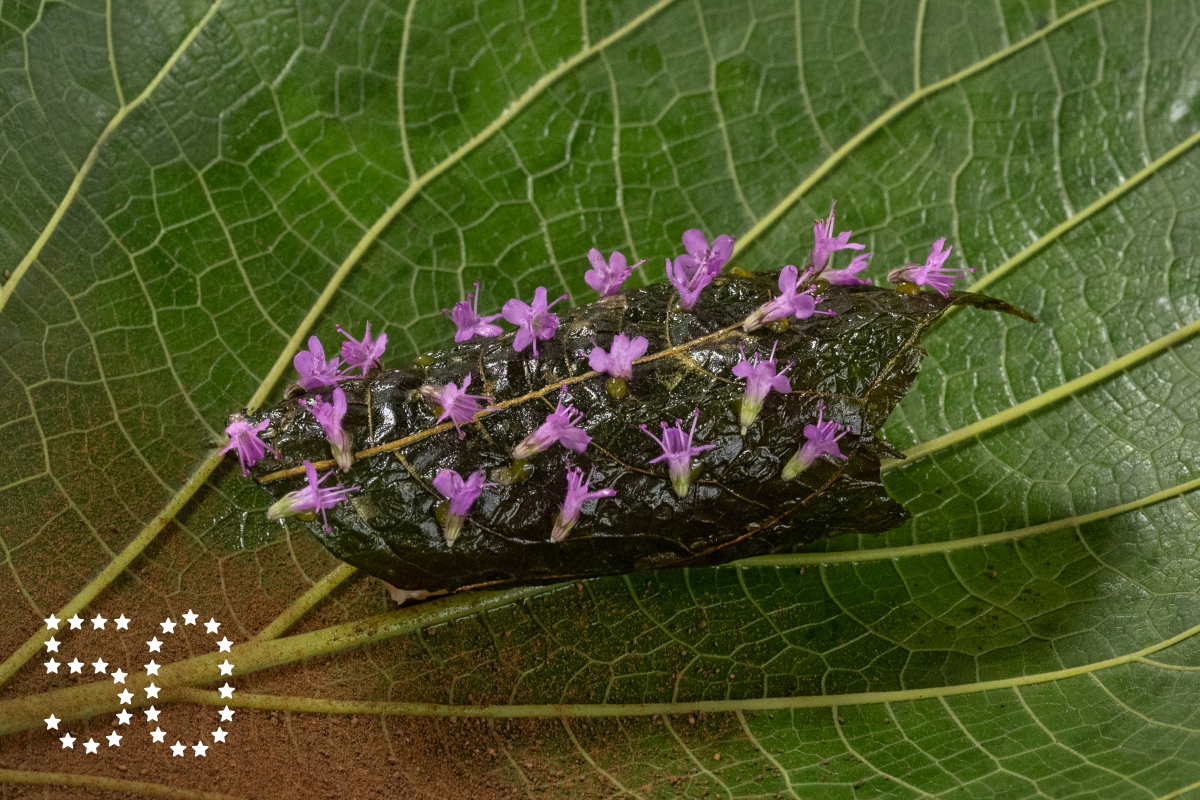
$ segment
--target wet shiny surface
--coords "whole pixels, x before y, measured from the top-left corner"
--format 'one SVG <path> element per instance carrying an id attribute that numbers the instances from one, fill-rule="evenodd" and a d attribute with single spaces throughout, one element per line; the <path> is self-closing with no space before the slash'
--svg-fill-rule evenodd
<path id="1" fill-rule="evenodd" d="M 341 481 L 361 489 L 328 514 L 334 532 L 309 526 L 336 556 L 403 589 L 440 590 L 483 584 L 531 584 L 645 569 L 710 564 L 777 552 L 842 532 L 882 532 L 903 523 L 908 512 L 888 496 L 879 479 L 880 453 L 891 453 L 875 435 L 915 377 L 922 355 L 918 336 L 954 302 L 1014 313 L 1005 303 L 963 293 L 909 295 L 877 287 L 830 287 L 821 308 L 838 314 L 792 322 L 786 331 L 742 332 L 739 322 L 776 291 L 777 273 L 717 278 L 691 313 L 679 311 L 669 284 L 640 288 L 563 313 L 556 338 L 539 344 L 539 358 L 512 350 L 512 335 L 486 340 L 475 339 L 425 357 L 405 370 L 389 370 L 344 385 L 351 404 L 346 421 L 357 452 L 405 439 L 405 444 L 359 459 Z M 555 446 L 530 458 L 526 479 L 485 488 L 454 547 L 446 545 L 434 512 L 442 499 L 431 486 L 438 469 L 498 474 L 511 464 L 511 449 L 542 422 L 559 401 L 578 407 L 593 442 L 583 455 Z M 674 495 L 664 462 L 647 464 L 662 451 L 637 426 L 684 418 L 699 407 L 696 444 L 716 444 L 693 462 L 699 469 L 686 498 Z M 738 407 L 745 384 L 731 374 L 742 347 L 767 354 L 777 339 L 780 367 L 790 361 L 791 394 L 770 394 L 746 436 L 740 434 Z M 461 441 L 453 429 L 429 433 L 437 417 L 418 392 L 421 384 L 461 383 L 470 371 L 473 391 L 492 395 L 507 408 L 478 418 Z M 270 409 L 272 442 L 284 455 L 284 468 L 331 457 L 319 424 L 292 400 Z M 651 343 L 621 398 L 609 391 L 607 375 L 589 374 L 586 355 L 593 337 L 606 348 L 618 332 L 645 336 Z M 823 401 L 826 418 L 851 427 L 841 442 L 845 461 L 823 457 L 792 482 L 780 479 L 781 467 L 794 453 Z M 566 492 L 566 457 L 585 470 L 596 468 L 591 488 L 614 487 L 618 496 L 586 504 L 579 522 L 564 542 L 550 543 L 553 520 Z M 262 484 L 276 497 L 303 485 L 303 477 L 287 477 Z M 268 458 L 253 473 L 260 478 L 281 468 Z"/>

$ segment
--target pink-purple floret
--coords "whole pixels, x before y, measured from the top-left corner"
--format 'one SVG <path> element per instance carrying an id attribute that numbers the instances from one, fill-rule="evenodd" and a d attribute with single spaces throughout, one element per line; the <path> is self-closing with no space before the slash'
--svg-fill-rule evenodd
<path id="1" fill-rule="evenodd" d="M 369 370 L 381 368 L 382 364 L 382 357 L 386 348 L 388 338 L 386 333 L 381 334 L 375 339 L 371 338 L 370 322 L 366 322 L 365 335 L 361 341 L 355 339 L 339 325 L 334 326 L 348 341 L 342 343 L 341 352 L 342 360 L 348 368 L 354 368 L 361 369 L 362 377 L 366 377 Z"/>
<path id="2" fill-rule="evenodd" d="M 676 257 L 673 261 L 666 258 L 666 271 L 668 279 L 680 295 L 680 305 L 682 309 L 691 311 L 702 292 L 721 271 L 733 253 L 734 237 L 727 235 L 717 236 L 710 249 L 706 236 L 699 229 L 689 229 L 681 237 L 687 253 Z"/>
<path id="3" fill-rule="evenodd" d="M 466 392 L 471 382 L 470 372 L 465 377 L 461 388 L 452 382 L 440 387 L 425 385 L 420 390 L 423 399 L 443 409 L 437 420 L 438 424 L 449 418 L 458 431 L 460 440 L 466 435 L 460 426 L 472 422 L 480 409 L 478 400 L 494 401 L 492 396 L 470 394 Z"/>
<path id="4" fill-rule="evenodd" d="M 591 436 L 578 426 L 584 415 L 571 405 L 564 406 L 560 400 L 556 410 L 547 415 L 546 419 L 537 429 L 522 440 L 514 450 L 513 455 L 514 459 L 525 459 L 548 448 L 557 442 L 566 448 L 580 453 L 584 452 L 591 441 Z"/>
<path id="5" fill-rule="evenodd" d="M 602 297 L 612 296 L 618 293 L 623 282 L 628 279 L 634 268 L 646 262 L 646 258 L 632 265 L 628 264 L 624 255 L 619 251 L 614 251 L 606 262 L 601 252 L 596 248 L 591 248 L 587 255 L 592 268 L 585 273 L 584 278 L 585 282 Z"/>
<path id="6" fill-rule="evenodd" d="M 480 281 L 476 281 L 474 294 L 468 292 L 465 300 L 460 301 L 454 305 L 452 310 L 442 309 L 442 313 L 448 316 L 456 325 L 455 342 L 467 341 L 477 335 L 486 338 L 495 337 L 503 334 L 503 328 L 491 322 L 500 317 L 501 313 L 485 316 L 478 315 L 478 302 L 480 290 Z"/>
<path id="7" fill-rule="evenodd" d="M 534 299 L 532 305 L 528 304 L 517 298 L 510 299 L 504 305 L 502 311 L 505 320 L 519 328 L 514 341 L 514 349 L 519 352 L 532 344 L 534 357 L 538 355 L 537 340 L 549 340 L 553 337 L 559 325 L 559 317 L 548 310 L 569 295 L 565 294 L 548 304 L 547 290 L 543 287 L 538 287 L 535 291 Z"/>
<path id="8" fill-rule="evenodd" d="M 742 360 L 733 367 L 732 374 L 746 380 L 745 394 L 742 403 L 741 416 L 742 432 L 745 433 L 749 426 L 753 423 L 761 409 L 767 395 L 771 390 L 785 394 L 791 391 L 790 381 L 785 374 L 792 366 L 791 362 L 780 371 L 774 356 L 779 341 L 775 341 L 768 359 L 761 361 L 757 352 L 752 360 L 746 360 L 744 348 L 741 349 Z"/>
<path id="9" fill-rule="evenodd" d="M 661 439 L 648 431 L 646 424 L 639 425 L 641 430 L 653 439 L 663 450 L 663 454 L 647 462 L 653 464 L 663 460 L 667 461 L 672 484 L 678 496 L 682 498 L 687 494 L 690 483 L 691 467 L 691 458 L 701 452 L 716 447 L 712 445 L 692 446 L 699 415 L 699 408 L 693 412 L 691 429 L 687 433 L 683 429 L 683 419 L 677 419 L 674 427 L 669 427 L 666 422 L 660 422 L 662 433 Z"/>
<path id="10" fill-rule="evenodd" d="M 974 272 L 976 268 L 967 267 L 959 268 L 950 268 L 943 266 L 953 248 L 945 246 L 945 236 L 935 241 L 932 245 L 926 261 L 923 265 L 912 264 L 892 270 L 888 275 L 888 281 L 895 283 L 908 281 L 918 285 L 928 285 L 947 298 L 948 291 L 953 288 L 954 280 L 964 277 L 966 272 Z"/>
<path id="11" fill-rule="evenodd" d="M 220 451 L 219 455 L 223 455 L 231 450 L 236 450 L 244 477 L 249 475 L 249 469 L 262 458 L 267 450 L 271 451 L 278 460 L 280 457 L 279 453 L 272 447 L 261 440 L 258 434 L 265 430 L 270 424 L 270 419 L 265 419 L 254 425 L 241 418 L 232 421 L 225 430 L 226 434 L 230 436 L 230 442 Z"/>
<path id="12" fill-rule="evenodd" d="M 338 372 L 340 361 L 336 357 L 326 362 L 324 348 L 316 335 L 309 337 L 308 344 L 308 349 L 297 353 L 292 361 L 300 377 L 297 383 L 307 392 L 324 386 L 335 386 L 342 377 Z"/>
<path id="13" fill-rule="evenodd" d="M 355 491 L 359 487 L 344 487 L 340 482 L 333 488 L 320 486 L 335 470 L 330 470 L 318 479 L 315 467 L 306 459 L 303 463 L 308 484 L 306 487 L 289 493 L 272 505 L 268 511 L 268 517 L 274 519 L 290 516 L 306 511 L 320 512 L 327 532 L 331 531 L 325 512 L 347 498 L 350 491 Z"/>
<path id="14" fill-rule="evenodd" d="M 610 487 L 590 492 L 590 481 L 595 471 L 594 467 L 585 479 L 582 469 L 571 467 L 567 473 L 567 492 L 551 534 L 551 542 L 558 542 L 564 539 L 577 522 L 583 505 L 587 500 L 615 497 L 617 492 Z"/>
<path id="15" fill-rule="evenodd" d="M 626 333 L 618 333 L 614 338 L 607 352 L 592 340 L 594 346 L 589 355 L 589 368 L 595 371 L 606 373 L 615 378 L 632 379 L 632 364 L 648 350 L 649 341 L 644 337 L 638 336 L 631 339 Z"/>

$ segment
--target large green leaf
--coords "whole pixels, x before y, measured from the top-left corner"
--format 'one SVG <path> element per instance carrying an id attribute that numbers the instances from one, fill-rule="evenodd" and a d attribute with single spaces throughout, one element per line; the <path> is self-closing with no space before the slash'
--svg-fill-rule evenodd
<path id="1" fill-rule="evenodd" d="M 41 729 L 0 741 L 0 781 L 45 781 L 132 790 L 131 779 L 265 796 L 291 779 L 301 793 L 410 789 L 419 793 L 761 797 L 948 796 L 1169 798 L 1199 793 L 1200 589 L 1194 496 L 1200 442 L 1200 355 L 1189 337 L 1200 325 L 1200 193 L 1200 15 L 1193 2 L 686 2 L 275 2 L 82 2 L 0 5 L 0 260 L 11 273 L 0 293 L 0 536 L 6 568 L 0 572 L 0 730 Z M 925 340 L 931 356 L 884 433 L 912 457 L 885 477 L 914 519 L 882 537 L 844 537 L 795 555 L 738 567 L 644 574 L 488 596 L 443 599 L 358 625 L 390 607 L 382 584 L 340 567 L 304 528 L 267 525 L 267 496 L 212 451 L 229 412 L 278 399 L 295 347 L 312 332 L 334 343 L 334 323 L 385 328 L 396 363 L 450 340 L 440 311 L 482 277 L 485 308 L 544 284 L 588 300 L 584 252 L 593 245 L 651 259 L 636 280 L 654 282 L 687 227 L 738 234 L 738 265 L 761 270 L 801 260 L 832 198 L 842 223 L 874 252 L 875 278 L 946 235 L 982 290 L 1033 311 L 1040 325 L 967 310 L 948 315 Z M 114 707 L 104 684 L 48 695 L 67 681 L 43 671 L 44 617 L 84 610 L 131 617 L 126 669 L 140 667 L 142 634 L 189 609 L 220 619 L 236 646 L 238 699 L 177 687 L 170 713 L 187 723 L 213 702 L 242 706 L 236 770 L 223 777 L 178 763 L 132 736 L 150 768 L 140 777 L 60 748 L 43 712 L 69 719 Z M 208 639 L 181 631 L 166 686 L 212 682 Z"/>

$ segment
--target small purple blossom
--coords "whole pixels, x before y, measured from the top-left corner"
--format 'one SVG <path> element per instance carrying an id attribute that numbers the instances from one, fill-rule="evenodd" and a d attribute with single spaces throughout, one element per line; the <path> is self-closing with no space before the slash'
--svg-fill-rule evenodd
<path id="1" fill-rule="evenodd" d="M 719 274 L 732 255 L 735 238 L 728 235 L 720 235 L 713 241 L 711 249 L 705 235 L 699 229 L 688 229 L 681 238 L 688 255 L 676 258 L 676 264 L 681 266 L 689 277 L 700 271 L 706 272 L 714 277 Z"/>
<path id="2" fill-rule="evenodd" d="M 361 341 L 355 339 L 339 325 L 335 325 L 336 329 L 349 340 L 342 343 L 341 356 L 347 368 L 360 368 L 364 378 L 369 370 L 382 367 L 381 358 L 386 348 L 388 338 L 386 332 L 373 340 L 370 331 L 370 322 L 366 322 L 365 335 Z"/>
<path id="3" fill-rule="evenodd" d="M 320 396 L 315 397 L 311 406 L 306 406 L 314 415 L 324 430 L 333 455 L 343 473 L 349 471 L 353 464 L 353 451 L 349 434 L 341 425 L 347 409 L 346 393 L 338 386 L 333 392 L 333 403 L 324 402 Z"/>
<path id="4" fill-rule="evenodd" d="M 522 440 L 513 451 L 513 459 L 526 459 L 535 454 L 545 450 L 556 443 L 560 443 L 568 449 L 581 453 L 585 451 L 592 437 L 578 427 L 578 423 L 583 417 L 582 412 L 578 412 L 573 406 L 564 406 L 560 400 L 555 411 L 549 414 L 541 426 Z"/>
<path id="5" fill-rule="evenodd" d="M 267 512 L 268 518 L 275 519 L 296 515 L 306 511 L 321 512 L 326 532 L 332 532 L 324 512 L 347 498 L 349 492 L 357 490 L 358 487 L 344 487 L 340 482 L 333 488 L 319 486 L 335 472 L 331 469 L 318 479 L 316 471 L 311 463 L 305 459 L 303 463 L 309 486 L 290 492 L 271 506 Z"/>
<path id="6" fill-rule="evenodd" d="M 847 425 L 841 433 L 837 433 L 840 426 L 836 423 L 823 420 L 824 404 L 820 404 L 817 424 L 806 425 L 803 431 L 805 440 L 797 452 L 787 463 L 783 469 L 782 476 L 784 480 L 790 480 L 809 467 L 822 453 L 843 459 L 847 458 L 840 450 L 837 442 L 850 431 Z"/>
<path id="7" fill-rule="evenodd" d="M 447 544 L 452 546 L 461 532 L 465 518 L 484 488 L 496 485 L 486 482 L 482 469 L 472 473 L 465 481 L 454 469 L 443 469 L 438 472 L 433 481 L 434 486 L 449 502 L 443 525 L 443 531 Z"/>
<path id="8" fill-rule="evenodd" d="M 514 343 L 514 349 L 519 352 L 532 344 L 534 357 L 538 355 L 537 348 L 537 340 L 547 340 L 553 337 L 559 325 L 559 317 L 548 310 L 569 295 L 565 294 L 547 304 L 547 290 L 543 287 L 538 287 L 535 291 L 532 307 L 517 298 L 509 299 L 504 305 L 502 310 L 505 320 L 519 327 Z"/>
<path id="9" fill-rule="evenodd" d="M 583 503 L 593 499 L 616 497 L 616 492 L 612 487 L 589 492 L 591 478 L 595 471 L 594 466 L 586 478 L 580 468 L 570 468 L 567 473 L 567 493 L 559 514 L 555 519 L 550 541 L 557 543 L 565 539 L 578 520 Z"/>
<path id="10" fill-rule="evenodd" d="M 811 257 L 811 268 L 818 276 L 827 267 L 831 256 L 834 252 L 847 249 L 856 250 L 863 250 L 865 245 L 848 241 L 851 235 L 851 231 L 844 231 L 836 236 L 833 235 L 835 219 L 835 201 L 831 206 L 828 218 L 824 220 L 819 219 L 815 221 L 814 230 L 815 241 Z"/>
<path id="11" fill-rule="evenodd" d="M 614 336 L 608 352 L 593 341 L 594 346 L 588 356 L 590 369 L 599 372 L 604 372 L 613 377 L 631 380 L 633 363 L 645 353 L 649 343 L 645 337 L 639 336 L 630 339 L 626 333 L 620 333 Z"/>
<path id="12" fill-rule="evenodd" d="M 477 401 L 482 400 L 494 401 L 493 397 L 465 393 L 471 382 L 471 376 L 468 372 L 460 389 L 453 381 L 441 387 L 426 385 L 420 388 L 421 396 L 428 402 L 443 409 L 437 420 L 438 424 L 449 417 L 458 431 L 460 439 L 465 438 L 465 432 L 458 426 L 472 422 L 480 409 Z"/>
<path id="13" fill-rule="evenodd" d="M 633 265 L 628 265 L 625 257 L 620 251 L 614 251 L 606 262 L 600 250 L 591 247 L 587 256 L 593 268 L 585 273 L 584 279 L 590 287 L 599 293 L 602 298 L 618 294 L 621 285 L 631 274 L 633 269 L 646 262 L 646 258 Z"/>
<path id="14" fill-rule="evenodd" d="M 871 285 L 872 280 L 856 277 L 859 273 L 867 268 L 867 262 L 873 253 L 864 253 L 855 257 L 845 269 L 837 270 L 826 270 L 819 276 L 832 285 Z"/>
<path id="15" fill-rule="evenodd" d="M 307 391 L 324 386 L 336 386 L 338 380 L 342 377 L 337 372 L 340 361 L 336 357 L 327 362 L 323 348 L 318 338 L 314 335 L 308 339 L 308 350 L 298 352 L 293 359 L 294 367 L 301 376 L 298 385 Z"/>
<path id="16" fill-rule="evenodd" d="M 683 234 L 683 242 L 688 254 L 678 256 L 674 261 L 666 258 L 666 273 L 671 283 L 679 293 L 681 308 L 691 311 L 702 292 L 721 271 L 733 252 L 734 238 L 727 235 L 718 236 L 710 249 L 706 236 L 697 229 L 690 229 Z"/>
<path id="17" fill-rule="evenodd" d="M 830 311 L 816 311 L 816 305 L 823 299 L 814 297 L 810 292 L 797 292 L 798 278 L 798 268 L 793 265 L 788 265 L 781 271 L 778 283 L 780 294 L 751 313 L 743 323 L 743 329 L 748 332 L 762 327 L 775 320 L 793 316 L 803 320 L 816 314 L 835 315 Z"/>
<path id="18" fill-rule="evenodd" d="M 888 281 L 894 283 L 909 281 L 919 286 L 924 285 L 932 287 L 944 297 L 948 297 L 948 291 L 952 289 L 954 280 L 965 276 L 965 272 L 974 272 L 977 268 L 947 268 L 943 266 L 953 247 L 942 249 L 946 240 L 943 236 L 933 243 L 926 261 L 924 265 L 910 264 L 890 271 L 887 277 Z"/>
<path id="19" fill-rule="evenodd" d="M 680 498 L 686 496 L 690 485 L 691 469 L 691 457 L 705 450 L 712 449 L 716 445 L 705 445 L 693 447 L 692 443 L 700 410 L 693 411 L 691 431 L 685 433 L 683 429 L 683 420 L 677 419 L 674 427 L 668 427 L 667 422 L 661 422 L 662 438 L 657 437 L 648 431 L 646 425 L 641 425 L 640 429 L 657 442 L 663 450 L 663 454 L 651 460 L 650 464 L 666 459 L 668 463 L 670 476 L 674 490 Z"/>
<path id="20" fill-rule="evenodd" d="M 673 264 L 671 259 L 666 259 L 665 267 L 667 276 L 670 282 L 680 295 L 680 307 L 685 310 L 690 311 L 694 306 L 704 288 L 712 282 L 714 276 L 706 271 L 702 270 L 695 271 L 689 276 L 686 272 L 682 262 L 688 256 L 680 256 Z"/>
<path id="21" fill-rule="evenodd" d="M 747 360 L 743 348 L 741 361 L 733 367 L 733 375 L 746 379 L 745 395 L 741 405 L 741 434 L 745 434 L 760 412 L 767 395 L 772 389 L 785 394 L 791 391 L 790 381 L 785 374 L 792 366 L 791 362 L 782 370 L 777 372 L 775 353 L 778 344 L 776 340 L 768 360 L 760 361 L 758 352 L 752 360 Z"/>
<path id="22" fill-rule="evenodd" d="M 232 450 L 236 450 L 244 477 L 249 475 L 249 468 L 264 456 L 268 449 L 274 454 L 276 459 L 280 458 L 278 452 L 259 438 L 258 434 L 267 428 L 271 422 L 268 418 L 263 420 L 254 426 L 241 417 L 235 417 L 225 429 L 226 434 L 230 436 L 230 442 L 218 453 L 222 455 Z"/>
<path id="23" fill-rule="evenodd" d="M 503 333 L 502 327 L 490 323 L 501 316 L 499 313 L 483 317 L 478 314 L 478 301 L 480 290 L 480 281 L 475 281 L 475 294 L 467 293 L 466 299 L 456 303 L 452 310 L 442 309 L 442 313 L 447 315 L 456 325 L 455 342 L 461 342 L 466 341 L 477 335 L 485 338 L 498 336 Z"/>

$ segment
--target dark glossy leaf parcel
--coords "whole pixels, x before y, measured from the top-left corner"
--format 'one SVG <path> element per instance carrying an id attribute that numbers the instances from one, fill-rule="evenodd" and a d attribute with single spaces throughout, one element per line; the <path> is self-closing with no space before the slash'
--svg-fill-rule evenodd
<path id="1" fill-rule="evenodd" d="M 955 303 L 1028 316 L 1001 301 L 967 293 L 908 295 L 878 287 L 831 287 L 819 308 L 835 315 L 815 315 L 779 331 L 763 328 L 746 334 L 740 323 L 773 294 L 779 273 L 719 277 L 691 312 L 682 312 L 668 283 L 635 289 L 564 312 L 555 338 L 539 343 L 538 352 L 513 350 L 513 333 L 495 339 L 474 339 L 419 359 L 411 368 L 382 370 L 343 384 L 350 402 L 346 422 L 357 455 L 353 469 L 338 479 L 359 489 L 329 513 L 330 533 L 318 517 L 309 527 L 337 557 L 402 589 L 434 591 L 468 587 L 534 584 L 650 569 L 708 565 L 783 551 L 843 532 L 879 533 L 900 525 L 910 514 L 888 494 L 880 480 L 880 455 L 897 455 L 877 434 L 917 374 L 923 354 L 919 338 Z M 268 434 L 284 461 L 262 460 L 253 474 L 276 497 L 304 485 L 302 460 L 333 469 L 323 431 L 311 414 L 291 399 L 262 413 L 272 420 Z M 532 473 L 524 481 L 503 483 L 516 445 L 562 401 L 584 413 L 581 425 L 594 439 L 583 455 L 555 446 L 531 458 Z M 660 423 L 686 419 L 699 408 L 696 443 L 716 445 L 696 458 L 691 488 L 683 499 L 675 496 L 664 464 L 648 464 L 662 450 L 639 426 L 659 434 Z M 447 467 L 465 475 L 482 468 L 492 481 L 473 507 L 467 527 L 453 546 L 447 545 L 434 512 L 442 499 L 431 484 L 438 471 Z M 740 433 L 739 406 L 746 384 L 731 372 L 742 356 L 767 356 L 776 342 L 780 370 L 789 362 L 790 394 L 770 393 L 761 413 L 745 435 Z M 619 400 L 606 391 L 607 375 L 589 371 L 587 355 L 594 341 L 605 348 L 621 332 L 647 337 L 650 349 L 635 364 L 627 395 Z M 421 385 L 461 384 L 471 374 L 471 391 L 494 396 L 496 404 L 466 426 L 464 439 L 419 395 Z M 825 418 L 850 428 L 839 444 L 845 459 L 824 456 L 792 481 L 782 479 L 780 470 L 801 444 L 804 425 L 815 423 L 822 404 Z M 566 491 L 568 461 L 593 475 L 592 488 L 613 487 L 617 496 L 589 503 L 566 541 L 551 543 L 550 532 Z"/>

